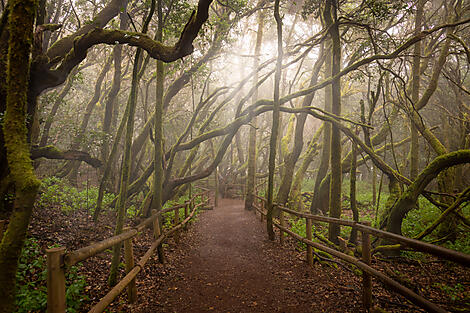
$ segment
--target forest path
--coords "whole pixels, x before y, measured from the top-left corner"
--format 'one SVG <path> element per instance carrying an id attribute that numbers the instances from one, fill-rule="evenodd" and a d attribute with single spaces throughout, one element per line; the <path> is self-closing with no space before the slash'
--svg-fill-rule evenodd
<path id="1" fill-rule="evenodd" d="M 168 252 L 168 263 L 164 266 L 168 272 L 159 278 L 157 284 L 140 293 L 138 303 L 131 307 L 132 312 L 356 312 L 361 312 L 359 280 L 348 272 L 316 264 L 313 268 L 308 267 L 291 245 L 282 246 L 277 242 L 268 241 L 264 225 L 250 212 L 244 210 L 242 200 L 221 199 L 218 207 L 199 215 L 197 220 L 182 237 L 174 251 Z"/>

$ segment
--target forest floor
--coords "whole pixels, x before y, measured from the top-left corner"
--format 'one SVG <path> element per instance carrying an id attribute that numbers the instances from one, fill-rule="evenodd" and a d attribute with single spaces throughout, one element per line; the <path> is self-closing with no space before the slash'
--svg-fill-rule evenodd
<path id="1" fill-rule="evenodd" d="M 305 261 L 305 251 L 300 251 L 297 243 L 289 238 L 284 245 L 267 240 L 265 225 L 253 213 L 244 210 L 242 200 L 222 199 L 216 208 L 198 215 L 195 222 L 190 225 L 187 231 L 182 231 L 176 244 L 176 238 L 170 238 L 164 246 L 166 261 L 162 266 L 154 255 L 145 268 L 137 277 L 138 301 L 131 305 L 127 304 L 125 292 L 110 306 L 112 312 L 313 312 L 362 312 L 361 291 L 361 278 L 345 267 L 335 267 L 318 263 L 309 268 Z M 401 258 L 388 260 L 374 258 L 373 265 L 404 283 L 433 302 L 455 312 L 466 311 L 465 303 L 470 285 L 470 273 L 465 268 L 436 260 L 418 261 Z M 112 235 L 112 213 L 102 216 L 97 226 L 93 226 L 90 216 L 83 212 L 65 216 L 56 212 L 37 211 L 29 232 L 44 245 L 55 243 L 74 249 Z M 78 273 L 85 276 L 87 284 L 85 291 L 87 296 L 80 311 L 86 311 L 109 291 L 106 282 L 110 261 L 110 252 L 108 251 L 81 263 Z M 374 302 L 376 306 L 389 312 L 422 312 L 403 298 L 387 290 L 379 283 L 374 281 Z M 149 229 L 133 243 L 137 260 L 151 244 L 152 235 Z M 452 301 L 449 294 L 456 286 L 463 286 L 464 291 L 456 292 Z M 453 288 L 444 290 L 442 286 Z"/>

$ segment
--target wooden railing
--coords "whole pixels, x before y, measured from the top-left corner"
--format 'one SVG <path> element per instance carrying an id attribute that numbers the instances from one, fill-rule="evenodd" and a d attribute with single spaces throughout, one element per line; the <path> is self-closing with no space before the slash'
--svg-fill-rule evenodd
<path id="1" fill-rule="evenodd" d="M 284 242 L 284 232 L 307 245 L 307 261 L 309 265 L 313 265 L 313 254 L 312 247 L 321 250 L 358 267 L 363 271 L 363 303 L 366 309 L 370 309 L 372 302 L 372 290 L 371 277 L 373 276 L 396 292 L 402 295 L 415 304 L 429 312 L 448 312 L 404 286 L 395 281 L 381 272 L 371 267 L 371 252 L 370 235 L 394 241 L 420 252 L 424 252 L 470 267 L 470 255 L 395 234 L 377 229 L 371 227 L 369 222 L 364 222 L 360 223 L 352 221 L 298 212 L 282 206 L 276 205 L 280 210 L 279 222 L 273 220 L 273 225 L 277 227 L 280 231 L 280 242 Z M 316 242 L 312 241 L 312 221 L 324 222 L 339 225 L 347 226 L 355 228 L 362 233 L 362 258 L 361 260 Z M 286 224 L 284 213 L 288 213 L 297 217 L 306 219 L 306 236 L 305 238 L 290 230 Z M 255 207 L 260 216 L 261 221 L 265 220 L 266 212 L 266 199 L 255 195 L 256 201 Z"/>
<path id="2" fill-rule="evenodd" d="M 183 204 L 164 209 L 158 212 L 153 211 L 151 216 L 135 227 L 125 228 L 123 233 L 79 249 L 66 253 L 65 247 L 54 248 L 46 250 L 47 258 L 47 279 L 48 299 L 47 310 L 51 313 L 66 312 L 66 300 L 65 273 L 68 267 L 72 266 L 112 247 L 117 244 L 124 243 L 124 253 L 126 276 L 120 281 L 89 311 L 94 313 L 103 312 L 108 305 L 127 287 L 128 289 L 128 299 L 131 303 L 136 301 L 137 295 L 135 280 L 136 276 L 144 267 L 156 249 L 161 246 L 165 239 L 172 234 L 176 233 L 188 224 L 194 215 L 197 208 L 209 202 L 208 189 L 194 196 L 189 200 Z M 134 261 L 132 239 L 142 232 L 145 228 L 151 226 L 152 224 L 155 240 L 147 251 L 135 265 Z M 174 216 L 173 227 L 166 232 L 162 233 L 159 220 L 160 221 L 162 214 L 174 211 Z M 179 209 L 184 208 L 185 219 L 180 222 Z M 200 203 L 195 206 L 195 201 L 199 196 L 201 199 Z"/>

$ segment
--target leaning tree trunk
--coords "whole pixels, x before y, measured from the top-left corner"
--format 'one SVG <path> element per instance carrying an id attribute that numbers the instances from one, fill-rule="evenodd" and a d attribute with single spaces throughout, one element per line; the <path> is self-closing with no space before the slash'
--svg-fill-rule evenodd
<path id="1" fill-rule="evenodd" d="M 320 163 L 315 180 L 313 194 L 313 199 L 310 208 L 310 212 L 317 215 L 320 210 L 324 212 L 328 205 L 328 190 L 326 194 L 322 193 L 320 187 L 323 180 L 328 173 L 331 144 L 331 127 L 330 123 L 324 122 L 324 127 L 322 143 L 322 149 Z M 331 90 L 331 84 L 325 87 L 325 100 L 324 110 L 327 112 L 331 112 L 332 95 Z M 324 74 L 325 78 L 331 77 L 331 54 L 327 53 L 325 64 L 325 72 Z"/>
<path id="2" fill-rule="evenodd" d="M 306 152 L 303 160 L 295 175 L 292 185 L 291 197 L 293 198 L 296 204 L 295 207 L 300 209 L 302 206 L 302 200 L 301 195 L 302 183 L 304 179 L 304 175 L 305 175 L 310 164 L 313 160 L 314 156 L 318 153 L 318 148 L 319 146 L 317 142 L 324 129 L 324 125 L 327 123 L 323 123 L 317 131 L 311 140 L 309 144 L 307 152 Z"/>
<path id="3" fill-rule="evenodd" d="M 403 219 L 408 212 L 415 207 L 415 204 L 419 196 L 431 181 L 451 167 L 461 164 L 470 163 L 470 150 L 459 150 L 457 151 L 441 155 L 437 157 L 423 170 L 392 207 L 386 226 L 386 230 L 393 233 L 401 234 L 401 227 Z"/>
<path id="4" fill-rule="evenodd" d="M 27 140 L 26 111 L 30 72 L 31 53 L 33 37 L 33 28 L 37 6 L 37 0 L 10 0 L 8 4 L 10 8 L 8 29 L 9 33 L 6 79 L 6 109 L 3 127 L 3 135 L 5 143 L 8 167 L 15 190 L 15 199 L 7 230 L 0 244 L 0 291 L 0 312 L 13 312 L 15 308 L 15 293 L 16 273 L 19 259 L 26 235 L 27 228 L 30 220 L 36 195 L 40 184 L 34 173 L 30 156 L 30 145 Z"/>
<path id="5" fill-rule="evenodd" d="M 419 101 L 420 75 L 421 45 L 421 41 L 418 41 L 414 46 L 414 51 L 412 70 L 412 93 L 411 97 L 414 104 Z M 412 180 L 415 179 L 418 174 L 419 170 L 419 140 L 418 142 L 419 135 L 415 125 L 411 122 L 411 135 L 410 158 L 410 177 Z M 417 34 L 421 31 L 421 26 L 423 18 L 423 9 L 425 0 L 419 0 L 417 4 L 416 14 L 415 21 L 415 29 L 414 33 Z"/>
<path id="6" fill-rule="evenodd" d="M 256 174 L 256 118 L 255 116 L 252 120 L 251 125 L 249 132 L 248 162 L 248 166 L 246 184 L 245 209 L 252 211 L 253 207 L 256 180 L 255 178 Z M 256 86 L 258 82 L 258 74 L 257 69 L 259 65 L 259 55 L 260 53 L 263 35 L 264 19 L 264 13 L 260 9 L 258 19 L 258 25 L 254 55 L 255 55 L 253 67 L 256 71 L 253 78 L 253 84 L 256 88 L 252 96 L 252 103 L 255 103 L 258 99 L 258 89 Z"/>
<path id="7" fill-rule="evenodd" d="M 116 207 L 117 213 L 117 218 L 115 230 L 115 235 L 121 234 L 124 224 L 127 195 L 127 191 L 129 182 L 131 155 L 130 150 L 131 149 L 134 126 L 134 118 L 136 109 L 137 91 L 137 74 L 141 59 L 142 49 L 137 49 L 134 61 L 134 65 L 131 88 L 128 101 L 129 101 L 129 109 L 126 127 L 126 132 L 124 152 L 121 173 L 120 190 Z M 121 244 L 113 245 L 113 254 L 109 277 L 108 281 L 110 286 L 115 286 L 117 279 L 117 269 L 120 262 L 120 256 Z"/>
<path id="8" fill-rule="evenodd" d="M 289 195 L 291 188 L 295 167 L 303 148 L 303 136 L 305 123 L 307 118 L 307 114 L 303 113 L 297 116 L 295 127 L 294 141 L 294 145 L 291 152 L 286 155 L 283 170 L 282 180 L 279 189 L 277 197 L 277 202 L 284 205 L 288 200 Z M 317 83 L 320 70 L 323 63 L 323 45 L 321 51 L 315 64 L 312 72 L 312 76 L 310 80 L 310 87 L 315 85 Z M 310 106 L 315 95 L 315 91 L 304 98 L 301 106 L 304 107 Z"/>
<path id="9" fill-rule="evenodd" d="M 164 159 L 163 146 L 163 102 L 164 80 L 164 65 L 162 61 L 157 60 L 156 65 L 156 92 L 154 132 L 154 175 L 153 192 L 152 209 L 159 211 L 161 210 L 163 203 L 163 188 L 164 174 L 163 163 Z M 163 42 L 162 0 L 157 0 L 158 27 L 157 32 L 157 40 Z M 163 252 L 161 244 L 157 249 L 160 262 L 163 262 Z M 161 218 L 159 222 L 161 223 Z"/>
<path id="10" fill-rule="evenodd" d="M 87 104 L 83 118 L 78 133 L 75 137 L 71 146 L 71 150 L 78 150 L 82 146 L 86 131 L 93 111 L 101 96 L 101 90 L 104 79 L 106 75 L 110 68 L 112 57 L 108 57 L 106 61 L 105 65 L 102 69 L 96 81 L 94 92 L 93 96 Z M 64 177 L 68 174 L 72 183 L 77 184 L 77 172 L 79 167 L 81 163 L 80 161 L 71 161 L 66 165 L 64 167 L 62 172 L 57 176 Z"/>
<path id="11" fill-rule="evenodd" d="M 129 184 L 130 171 L 131 165 L 131 150 L 134 131 L 134 119 L 136 108 L 138 86 L 140 66 L 142 62 L 142 49 L 138 48 L 135 55 L 132 76 L 131 88 L 128 100 L 129 112 L 126 127 L 126 137 L 122 164 L 120 186 L 120 190 L 116 207 L 117 211 L 117 218 L 115 230 L 115 235 L 122 233 L 126 208 L 127 193 Z M 114 286 L 117 281 L 117 271 L 120 261 L 121 244 L 113 245 L 113 253 L 108 282 L 110 286 Z M 142 33 L 146 33 L 154 12 L 155 10 L 155 1 L 152 1 L 151 8 L 144 22 L 142 29 Z"/>
<path id="12" fill-rule="evenodd" d="M 49 137 L 49 132 L 53 122 L 56 114 L 60 106 L 63 102 L 63 100 L 68 93 L 72 86 L 73 85 L 74 77 L 78 70 L 78 66 L 71 71 L 70 75 L 67 79 L 65 86 L 62 88 L 54 102 L 51 110 L 46 120 L 43 128 L 43 132 L 39 144 L 39 146 L 43 147 L 47 145 Z"/>
<path id="13" fill-rule="evenodd" d="M 282 42 L 282 21 L 279 12 L 279 4 L 280 0 L 275 0 L 274 15 L 276 21 L 277 29 L 278 52 L 275 76 L 274 90 L 273 117 L 270 141 L 269 160 L 269 164 L 268 168 L 269 172 L 268 178 L 267 197 L 267 230 L 269 239 L 273 241 L 275 238 L 273 227 L 273 220 L 272 222 L 274 208 L 273 203 L 275 163 L 277 143 L 279 130 L 280 108 L 279 94 L 283 53 Z"/>

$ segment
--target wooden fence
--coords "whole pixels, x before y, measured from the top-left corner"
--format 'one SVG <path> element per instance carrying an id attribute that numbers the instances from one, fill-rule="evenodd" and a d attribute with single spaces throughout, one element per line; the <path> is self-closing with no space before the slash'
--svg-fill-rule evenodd
<path id="1" fill-rule="evenodd" d="M 371 277 L 374 276 L 391 289 L 405 297 L 413 303 L 429 312 L 448 312 L 404 286 L 395 281 L 381 272 L 371 267 L 371 246 L 370 235 L 395 241 L 416 251 L 424 252 L 470 267 L 470 255 L 395 234 L 370 227 L 370 222 L 357 223 L 353 221 L 340 219 L 297 212 L 282 206 L 276 205 L 280 210 L 279 222 L 273 220 L 273 225 L 277 227 L 280 231 L 280 242 L 284 243 L 284 232 L 307 245 L 307 261 L 309 265 L 313 265 L 313 253 L 312 248 L 319 249 L 356 266 L 362 270 L 363 274 L 363 303 L 367 311 L 371 308 L 372 302 L 372 288 Z M 347 226 L 355 228 L 362 233 L 362 258 L 359 259 L 316 242 L 312 241 L 312 221 L 324 222 L 339 225 Z M 306 236 L 305 238 L 290 230 L 285 220 L 285 212 L 300 218 L 305 218 L 306 222 Z M 255 207 L 260 216 L 261 221 L 265 220 L 267 199 L 255 195 L 256 201 Z"/>
<path id="2" fill-rule="evenodd" d="M 137 297 L 137 293 L 135 281 L 136 276 L 144 267 L 156 249 L 161 246 L 165 239 L 172 234 L 176 233 L 188 224 L 195 213 L 197 208 L 209 202 L 208 192 L 207 190 L 196 195 L 183 204 L 175 206 L 157 212 L 153 211 L 151 216 L 135 227 L 129 228 L 125 228 L 123 233 L 79 249 L 66 253 L 65 247 L 54 248 L 46 250 L 47 258 L 47 280 L 48 298 L 47 311 L 51 313 L 61 313 L 66 311 L 66 288 L 65 273 L 67 268 L 87 259 L 117 244 L 124 243 L 124 253 L 126 276 L 120 281 L 89 311 L 94 313 L 103 312 L 108 305 L 127 287 L 128 291 L 128 299 L 131 303 L 136 301 Z M 141 233 L 148 226 L 153 226 L 155 240 L 147 251 L 135 265 L 134 261 L 132 239 Z M 159 221 L 163 213 L 171 212 L 169 211 L 175 211 L 173 226 L 169 231 L 162 233 Z M 179 209 L 184 208 L 185 219 L 180 222 Z M 195 201 L 199 196 L 201 199 L 200 203 L 195 206 Z"/>

